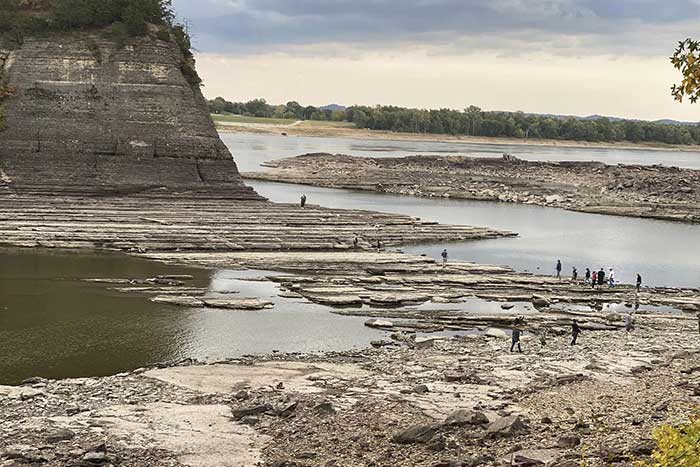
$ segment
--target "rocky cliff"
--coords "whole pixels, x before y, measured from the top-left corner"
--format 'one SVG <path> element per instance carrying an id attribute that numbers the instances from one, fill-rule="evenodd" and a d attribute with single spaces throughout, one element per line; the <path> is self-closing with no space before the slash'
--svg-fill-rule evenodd
<path id="1" fill-rule="evenodd" d="M 243 184 L 232 156 L 218 136 L 197 83 L 192 64 L 174 42 L 149 36 L 131 39 L 121 44 L 98 31 L 56 35 L 43 38 L 26 38 L 21 45 L 12 49 L 0 43 L 0 80 L 8 96 L 0 98 L 0 184 L 17 191 L 75 191 L 92 193 L 144 191 L 163 187 L 177 191 L 215 193 L 232 197 L 257 198 L 255 192 Z"/>

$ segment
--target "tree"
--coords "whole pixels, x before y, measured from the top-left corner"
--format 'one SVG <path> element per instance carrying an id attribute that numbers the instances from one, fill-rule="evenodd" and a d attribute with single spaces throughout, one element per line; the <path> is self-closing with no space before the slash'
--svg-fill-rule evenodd
<path id="1" fill-rule="evenodd" d="M 680 84 L 672 85 L 672 93 L 675 99 L 681 103 L 686 96 L 694 104 L 700 97 L 700 42 L 688 38 L 687 40 L 681 41 L 670 60 L 674 67 L 682 72 L 682 80 Z"/>

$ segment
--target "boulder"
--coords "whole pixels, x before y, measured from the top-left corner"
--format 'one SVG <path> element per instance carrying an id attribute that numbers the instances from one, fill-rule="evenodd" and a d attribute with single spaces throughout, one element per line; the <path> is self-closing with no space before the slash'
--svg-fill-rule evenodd
<path id="1" fill-rule="evenodd" d="M 511 337 L 507 332 L 501 329 L 493 328 L 488 328 L 484 334 L 486 337 L 493 338 L 507 339 Z"/>
<path id="2" fill-rule="evenodd" d="M 497 419 L 488 425 L 487 430 L 487 435 L 491 437 L 508 437 L 527 433 L 529 430 L 527 420 L 520 416 L 510 416 L 506 417 L 502 417 Z"/>
<path id="3" fill-rule="evenodd" d="M 575 435 L 566 435 L 559 438 L 557 442 L 557 446 L 564 449 L 571 449 L 577 446 L 581 443 L 581 439 Z"/>
<path id="4" fill-rule="evenodd" d="M 489 424 L 489 418 L 481 411 L 459 410 L 454 412 L 447 417 L 443 423 L 444 425 L 451 426 L 485 425 Z"/>
<path id="5" fill-rule="evenodd" d="M 530 450 L 523 450 L 515 452 L 509 455 L 502 460 L 505 465 L 521 467 L 550 466 L 562 456 L 562 452 L 557 449 L 532 449 Z"/>
<path id="6" fill-rule="evenodd" d="M 432 440 L 436 433 L 435 427 L 431 425 L 415 425 L 393 436 L 393 441 L 398 444 L 425 444 Z"/>
<path id="7" fill-rule="evenodd" d="M 548 298 L 541 295 L 532 295 L 531 301 L 532 305 L 536 308 L 545 308 L 550 306 L 551 302 Z"/>
<path id="8" fill-rule="evenodd" d="M 394 327 L 394 326 L 393 322 L 387 320 L 375 319 L 370 319 L 364 323 L 365 326 L 373 328 L 385 329 L 389 329 Z"/>

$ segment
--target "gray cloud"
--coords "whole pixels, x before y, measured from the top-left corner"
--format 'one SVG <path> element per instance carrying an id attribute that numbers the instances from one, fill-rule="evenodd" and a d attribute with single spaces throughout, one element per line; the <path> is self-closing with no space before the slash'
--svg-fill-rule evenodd
<path id="1" fill-rule="evenodd" d="M 493 50 L 505 53 L 540 50 L 563 54 L 581 55 L 615 53 L 650 55 L 669 52 L 675 41 L 695 32 L 700 24 L 700 3 L 696 0 L 175 0 L 175 7 L 181 15 L 190 20 L 198 49 L 205 52 L 254 53 L 286 50 L 332 43 L 344 45 L 349 48 L 389 48 L 401 45 L 411 45 L 433 49 L 435 53 L 470 53 L 476 45 L 481 50 Z"/>

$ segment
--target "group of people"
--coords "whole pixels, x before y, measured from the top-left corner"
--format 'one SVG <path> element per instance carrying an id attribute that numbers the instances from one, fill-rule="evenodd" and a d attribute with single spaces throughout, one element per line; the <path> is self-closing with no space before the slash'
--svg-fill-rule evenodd
<path id="1" fill-rule="evenodd" d="M 607 284 L 611 288 L 615 287 L 617 283 L 614 269 L 610 267 L 607 273 L 602 266 L 598 271 L 591 271 L 590 268 L 586 268 L 584 279 L 585 283 L 593 288 L 599 288 Z M 557 260 L 555 268 L 557 278 L 561 279 L 562 275 L 562 265 L 561 260 Z M 641 288 L 642 284 L 642 278 L 641 274 L 637 273 L 636 278 L 636 288 L 638 292 Z M 575 283 L 579 280 L 577 267 L 572 267 L 572 279 Z"/>

